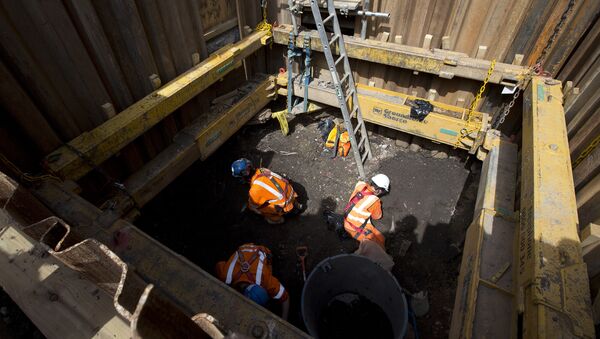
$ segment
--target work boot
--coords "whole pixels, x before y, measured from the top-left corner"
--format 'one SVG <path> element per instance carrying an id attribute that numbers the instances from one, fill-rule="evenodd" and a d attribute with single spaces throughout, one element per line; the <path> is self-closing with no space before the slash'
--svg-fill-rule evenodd
<path id="1" fill-rule="evenodd" d="M 293 211 L 292 209 L 293 214 L 300 214 L 304 211 L 306 206 L 303 204 L 297 201 L 295 201 Z"/>

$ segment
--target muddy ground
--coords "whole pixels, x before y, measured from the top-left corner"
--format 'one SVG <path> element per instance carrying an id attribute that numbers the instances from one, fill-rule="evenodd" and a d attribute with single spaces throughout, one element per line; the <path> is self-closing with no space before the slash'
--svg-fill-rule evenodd
<path id="1" fill-rule="evenodd" d="M 289 322 L 304 330 L 300 312 L 300 297 L 303 284 L 295 253 L 296 246 L 305 245 L 310 249 L 307 264 L 309 270 L 325 258 L 336 254 L 353 252 L 358 244 L 352 239 L 341 241 L 327 227 L 321 215 L 326 208 L 341 212 L 357 179 L 357 172 L 352 157 L 331 159 L 321 155 L 323 145 L 316 125 L 321 116 L 305 116 L 290 122 L 290 136 L 283 136 L 274 121 L 266 125 L 245 127 L 205 162 L 197 162 L 142 210 L 142 217 L 135 223 L 163 243 L 212 273 L 216 262 L 227 259 L 240 244 L 251 242 L 268 246 L 274 252 L 274 272 L 291 294 L 291 312 Z M 446 149 L 451 157 L 437 160 L 427 148 L 417 152 L 397 146 L 393 140 L 374 132 L 370 139 L 375 158 L 366 166 L 367 173 L 386 173 L 391 179 L 391 192 L 382 198 L 384 217 L 375 224 L 386 235 L 388 252 L 396 262 L 392 272 L 402 287 L 412 292 L 427 291 L 431 308 L 427 315 L 418 319 L 418 329 L 422 338 L 446 337 L 449 328 L 465 230 L 472 219 L 479 175 L 468 171 L 471 166 L 463 152 Z M 230 176 L 230 163 L 240 157 L 246 157 L 292 179 L 296 188 L 307 207 L 303 214 L 286 220 L 284 225 L 269 225 L 260 217 L 242 209 L 246 201 L 248 187 Z M 411 241 L 408 250 L 402 257 L 399 247 L 403 240 Z"/>

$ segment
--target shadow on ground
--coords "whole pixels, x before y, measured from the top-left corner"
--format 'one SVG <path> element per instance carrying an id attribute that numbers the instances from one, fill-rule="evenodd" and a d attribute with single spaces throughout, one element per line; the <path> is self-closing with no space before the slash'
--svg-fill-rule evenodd
<path id="1" fill-rule="evenodd" d="M 292 300 L 290 322 L 304 330 L 300 312 L 300 298 L 303 282 L 295 251 L 297 246 L 308 245 L 307 269 L 314 268 L 322 259 L 336 254 L 353 252 L 358 246 L 353 239 L 341 241 L 328 229 L 321 215 L 326 208 L 341 212 L 358 178 L 352 157 L 331 159 L 321 156 L 322 145 L 315 117 L 306 116 L 290 123 L 292 133 L 284 138 L 275 123 L 242 129 L 205 162 L 197 162 L 143 209 L 141 219 L 135 223 L 158 240 L 213 274 L 216 262 L 227 259 L 239 245 L 249 242 L 265 245 L 274 253 L 274 272 L 290 292 Z M 477 191 L 478 175 L 467 170 L 465 157 L 453 150 L 449 159 L 434 159 L 427 150 L 415 153 L 397 147 L 393 140 L 374 134 L 371 138 L 374 156 L 366 170 L 371 174 L 383 172 L 391 178 L 392 192 L 382 198 L 384 217 L 376 225 L 387 237 L 386 247 L 396 264 L 393 271 L 401 286 L 412 292 L 428 291 L 431 307 L 429 314 L 417 320 L 422 338 L 447 336 L 452 310 L 464 233 L 471 221 Z M 306 209 L 303 214 L 289 218 L 284 225 L 269 225 L 260 217 L 242 209 L 246 201 L 248 187 L 230 176 L 230 163 L 242 156 L 291 178 L 305 203 Z M 410 241 L 410 246 L 404 255 L 400 253 L 400 243 Z"/>

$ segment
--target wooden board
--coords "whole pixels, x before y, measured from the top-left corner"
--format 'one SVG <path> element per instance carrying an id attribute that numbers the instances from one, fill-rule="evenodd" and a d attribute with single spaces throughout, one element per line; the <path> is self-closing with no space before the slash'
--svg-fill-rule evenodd
<path id="1" fill-rule="evenodd" d="M 14 225 L 3 224 L 0 230 L 0 272 L 0 284 L 3 288 L 47 338 L 76 338 L 107 337 L 123 338 L 131 335 L 128 322 L 119 316 L 113 305 L 112 298 L 103 292 L 94 284 L 84 279 L 80 279 L 79 273 L 69 268 L 52 256 L 39 257 L 43 250 L 37 247 L 35 242 L 25 235 Z M 6 216 L 5 211 L 0 209 L 0 215 Z"/>

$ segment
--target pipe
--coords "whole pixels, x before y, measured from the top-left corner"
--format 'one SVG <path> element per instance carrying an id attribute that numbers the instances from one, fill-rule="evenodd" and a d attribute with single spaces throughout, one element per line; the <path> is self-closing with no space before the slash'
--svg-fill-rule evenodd
<path id="1" fill-rule="evenodd" d="M 361 20 L 362 21 L 361 32 L 361 39 L 364 40 L 366 39 L 367 21 L 367 16 L 363 16 Z M 370 3 L 370 0 L 364 0 L 363 6 L 363 10 L 368 11 Z"/>
<path id="2" fill-rule="evenodd" d="M 366 20 L 365 16 L 366 17 L 375 17 L 390 18 L 391 14 L 389 13 L 381 12 L 377 12 L 365 11 L 359 10 L 356 15 L 363 16 L 363 20 Z"/>
<path id="3" fill-rule="evenodd" d="M 342 254 L 324 259 L 310 274 L 303 288 L 301 300 L 301 311 L 303 319 L 309 334 L 316 338 L 333 337 L 345 337 L 348 333 L 360 337 L 382 337 L 403 338 L 407 330 L 408 324 L 408 305 L 402 289 L 392 275 L 377 264 L 366 257 L 350 254 Z"/>
<path id="4" fill-rule="evenodd" d="M 304 95 L 303 108 L 303 112 L 308 112 L 308 91 L 309 85 L 311 78 L 311 57 L 310 36 L 305 34 L 304 39 L 305 65 L 304 74 Z"/>

